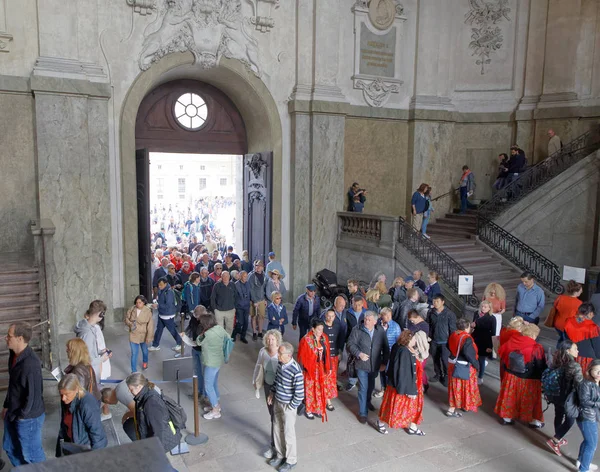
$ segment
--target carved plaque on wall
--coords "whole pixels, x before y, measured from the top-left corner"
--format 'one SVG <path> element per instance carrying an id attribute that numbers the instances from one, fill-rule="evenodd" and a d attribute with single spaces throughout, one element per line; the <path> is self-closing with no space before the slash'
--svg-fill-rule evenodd
<path id="1" fill-rule="evenodd" d="M 402 83 L 400 67 L 401 43 L 403 25 L 407 18 L 403 16 L 404 9 L 398 0 L 357 0 L 352 8 L 355 19 L 354 23 L 355 43 L 355 62 L 353 80 L 354 88 L 362 90 L 364 99 L 367 104 L 374 107 L 383 107 L 392 93 L 399 93 Z"/>
<path id="2" fill-rule="evenodd" d="M 385 34 L 381 35 L 377 35 L 370 32 L 366 25 L 362 22 L 361 26 L 360 45 L 360 63 L 359 70 L 360 74 L 364 74 L 382 77 L 394 77 L 395 73 L 396 41 L 396 28 L 391 28 L 391 30 Z"/>

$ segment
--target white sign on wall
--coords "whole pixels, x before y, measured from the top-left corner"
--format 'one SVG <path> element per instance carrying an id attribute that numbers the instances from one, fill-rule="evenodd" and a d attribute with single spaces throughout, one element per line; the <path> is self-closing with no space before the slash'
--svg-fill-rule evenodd
<path id="1" fill-rule="evenodd" d="M 473 295 L 473 275 L 459 275 L 458 291 L 458 295 Z"/>
<path id="2" fill-rule="evenodd" d="M 585 284 L 586 270 L 587 269 L 568 266 L 565 265 L 563 269 L 563 280 L 573 280 L 581 284 Z"/>

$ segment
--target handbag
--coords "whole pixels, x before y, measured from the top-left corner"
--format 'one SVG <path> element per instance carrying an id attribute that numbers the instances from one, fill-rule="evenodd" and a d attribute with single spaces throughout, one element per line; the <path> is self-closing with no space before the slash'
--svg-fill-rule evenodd
<path id="1" fill-rule="evenodd" d="M 254 388 L 258 390 L 262 388 L 264 383 L 264 368 L 262 364 L 261 364 L 257 366 L 258 368 L 256 375 L 256 379 L 255 381 Z"/>
<path id="2" fill-rule="evenodd" d="M 356 367 L 355 363 L 356 359 L 354 356 L 350 355 L 348 356 L 347 367 L 347 373 L 349 378 L 356 378 L 357 376 Z"/>
<path id="3" fill-rule="evenodd" d="M 553 308 L 550 311 L 544 322 L 544 326 L 551 328 L 554 327 L 554 322 L 556 311 L 553 306 Z"/>
<path id="4" fill-rule="evenodd" d="M 578 403 L 579 403 L 576 389 L 574 388 L 569 394 L 566 399 L 564 404 L 564 408 L 565 414 L 568 418 L 573 419 L 577 419 L 580 414 L 580 409 Z"/>
<path id="5" fill-rule="evenodd" d="M 463 380 L 470 380 L 470 366 L 468 362 L 458 361 L 458 357 L 460 353 L 464 337 L 459 341 L 459 344 L 456 357 L 452 359 L 448 358 L 448 362 L 454 365 L 454 368 L 452 377 L 457 378 Z"/>
<path id="6" fill-rule="evenodd" d="M 524 358 L 522 354 L 518 351 L 514 351 L 509 353 L 509 357 L 508 370 L 515 373 L 519 374 L 523 374 L 527 372 Z"/>

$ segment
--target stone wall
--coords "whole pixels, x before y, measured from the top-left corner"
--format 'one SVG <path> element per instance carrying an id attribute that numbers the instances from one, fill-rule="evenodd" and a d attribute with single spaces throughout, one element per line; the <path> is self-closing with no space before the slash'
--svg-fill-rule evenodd
<path id="1" fill-rule="evenodd" d="M 596 204 L 598 185 L 600 181 L 600 152 L 596 152 L 573 166 L 523 199 L 498 218 L 495 222 L 552 261 L 562 269 L 563 265 L 579 267 L 589 267 L 594 264 L 592 258 L 594 239 L 595 219 L 598 218 Z"/>
<path id="2" fill-rule="evenodd" d="M 406 121 L 380 120 L 352 117 L 348 117 L 346 121 L 344 154 L 345 158 L 345 176 L 344 181 L 346 192 L 355 180 L 368 191 L 367 201 L 364 212 L 374 214 L 395 216 L 404 214 L 406 203 L 406 194 L 403 190 L 406 186 L 408 180 L 407 171 L 407 159 L 408 125 Z M 345 199 L 344 206 L 348 205 Z"/>
<path id="3" fill-rule="evenodd" d="M 0 253 L 7 252 L 33 252 L 33 240 L 29 230 L 30 221 L 37 218 L 37 202 L 34 131 L 33 126 L 33 99 L 30 93 L 0 93 L 0 109 L 5 110 L 5 117 L 0 122 L 0 174 L 2 178 L 2 202 L 0 206 L 0 220 L 2 224 L 2 236 L 0 240 Z"/>

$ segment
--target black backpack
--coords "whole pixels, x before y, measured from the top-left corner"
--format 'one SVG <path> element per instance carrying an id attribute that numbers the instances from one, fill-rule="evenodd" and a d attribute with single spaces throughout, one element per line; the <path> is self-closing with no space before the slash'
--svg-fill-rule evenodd
<path id="1" fill-rule="evenodd" d="M 173 424 L 177 430 L 185 429 L 186 425 L 187 417 L 185 410 L 173 399 L 161 392 L 161 397 L 165 403 L 169 414 L 170 419 Z"/>

